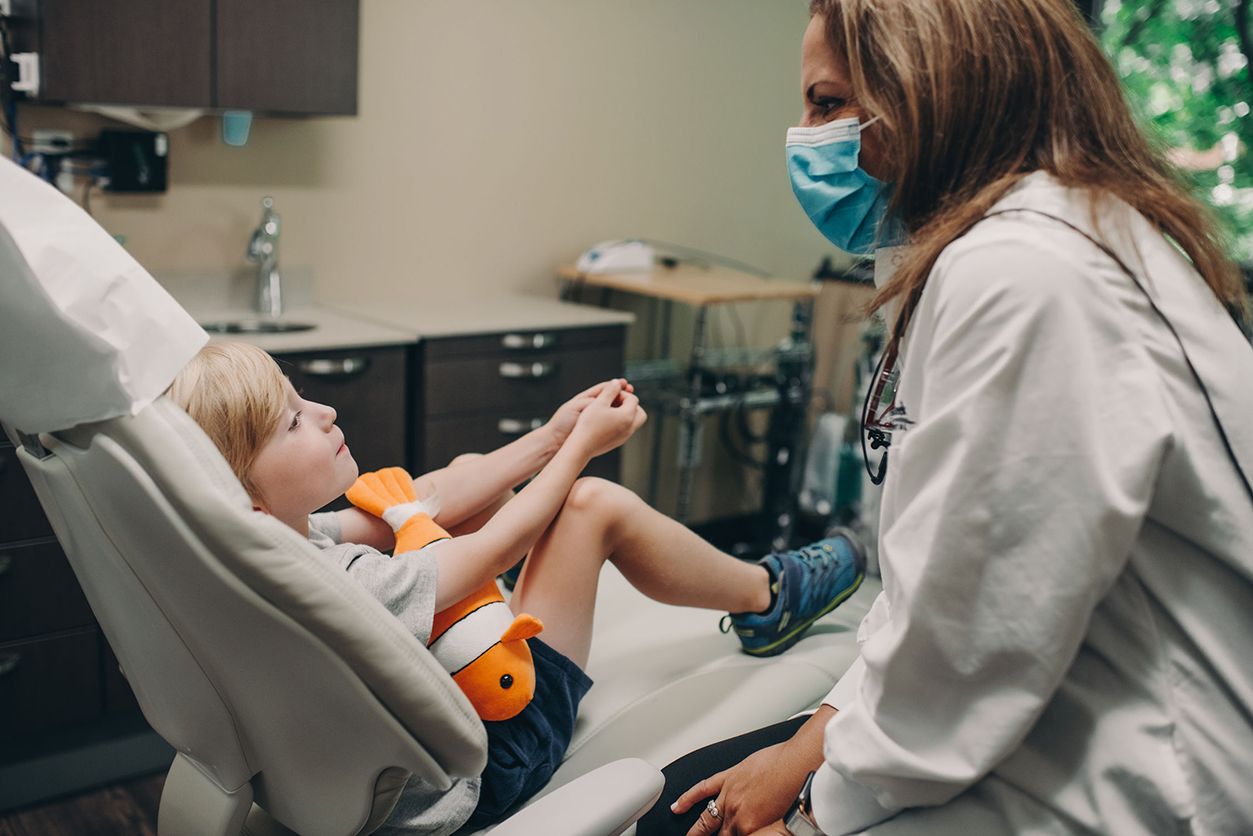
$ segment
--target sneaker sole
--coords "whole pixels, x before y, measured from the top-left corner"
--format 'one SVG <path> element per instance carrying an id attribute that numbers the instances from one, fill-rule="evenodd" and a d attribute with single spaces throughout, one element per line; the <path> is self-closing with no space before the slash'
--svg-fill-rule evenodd
<path id="1" fill-rule="evenodd" d="M 834 599 L 821 611 L 807 620 L 796 625 L 789 633 L 769 644 L 758 648 L 750 649 L 746 647 L 741 647 L 745 653 L 755 656 L 772 656 L 784 652 L 801 639 L 803 635 L 814 622 L 829 613 L 846 600 L 859 588 L 865 577 L 864 572 L 859 572 L 851 586 Z"/>

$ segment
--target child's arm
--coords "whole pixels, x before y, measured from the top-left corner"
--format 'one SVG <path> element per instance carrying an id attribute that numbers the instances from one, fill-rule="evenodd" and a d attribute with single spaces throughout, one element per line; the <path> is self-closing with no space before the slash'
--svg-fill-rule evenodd
<path id="1" fill-rule="evenodd" d="M 442 502 L 437 521 L 444 529 L 452 528 L 482 510 L 502 495 L 538 472 L 554 457 L 574 428 L 582 411 L 608 387 L 615 386 L 621 391 L 632 394 L 634 388 L 624 380 L 613 380 L 600 383 L 573 398 L 560 407 L 546 424 L 503 447 L 477 458 L 425 474 L 414 479 L 418 495 L 423 497 L 438 493 Z"/>
<path id="2" fill-rule="evenodd" d="M 441 611 L 467 596 L 487 581 L 509 568 L 518 555 L 528 552 L 549 526 L 562 506 L 571 487 L 589 460 L 620 445 L 647 419 L 637 397 L 622 388 L 623 381 L 612 381 L 602 385 L 596 397 L 584 406 L 566 440 L 532 481 L 476 532 L 454 538 L 441 545 L 435 553 L 438 569 L 436 612 Z"/>
<path id="3" fill-rule="evenodd" d="M 335 512 L 341 528 L 340 542 L 367 545 L 381 552 L 391 551 L 395 545 L 395 535 L 390 526 L 380 518 L 355 507 Z"/>

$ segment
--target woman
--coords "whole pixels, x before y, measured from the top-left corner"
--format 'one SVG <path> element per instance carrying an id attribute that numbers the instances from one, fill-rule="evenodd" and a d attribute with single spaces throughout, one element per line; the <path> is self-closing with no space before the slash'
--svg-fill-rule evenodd
<path id="1" fill-rule="evenodd" d="M 834 244 L 867 253 L 877 244 L 906 243 L 875 299 L 894 327 L 865 426 L 891 453 L 868 464 L 884 484 L 880 550 L 884 589 L 860 630 L 861 657 L 816 714 L 695 753 L 667 768 L 667 793 L 638 829 L 642 834 L 844 833 L 1253 833 L 1253 488 L 1253 352 L 1228 312 L 1246 313 L 1248 300 L 1211 219 L 1137 127 L 1110 67 L 1068 0 L 813 0 L 802 61 L 803 121 L 787 141 L 794 191 L 812 219 Z"/>

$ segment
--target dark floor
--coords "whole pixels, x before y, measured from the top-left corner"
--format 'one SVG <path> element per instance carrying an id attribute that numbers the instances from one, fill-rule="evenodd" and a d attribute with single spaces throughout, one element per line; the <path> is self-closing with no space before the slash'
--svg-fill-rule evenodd
<path id="1" fill-rule="evenodd" d="M 165 779 L 163 773 L 133 780 L 77 796 L 0 815 L 0 836 L 155 836 L 157 829 L 157 814 L 160 796 Z"/>

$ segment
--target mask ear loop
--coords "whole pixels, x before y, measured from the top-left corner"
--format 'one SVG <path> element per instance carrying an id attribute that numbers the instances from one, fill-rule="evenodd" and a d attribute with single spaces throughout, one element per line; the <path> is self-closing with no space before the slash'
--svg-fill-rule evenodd
<path id="1" fill-rule="evenodd" d="M 881 114 L 874 117 L 868 121 L 864 123 L 859 123 L 859 133 L 863 131 L 875 123 L 882 119 L 882 114 Z"/>

